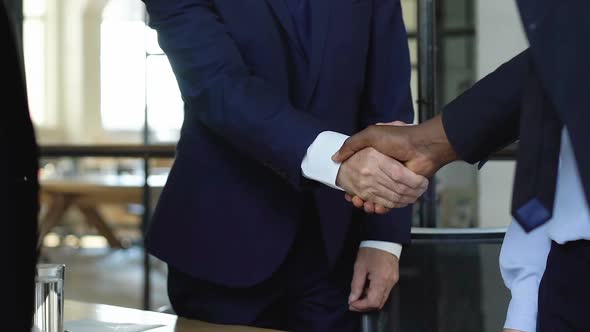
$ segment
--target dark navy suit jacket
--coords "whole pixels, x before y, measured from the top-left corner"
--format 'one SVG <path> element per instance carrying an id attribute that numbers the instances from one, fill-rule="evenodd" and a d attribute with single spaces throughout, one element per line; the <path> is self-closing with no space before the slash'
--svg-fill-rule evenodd
<path id="1" fill-rule="evenodd" d="M 6 157 L 0 165 L 0 208 L 3 220 L 10 224 L 10 240 L 3 242 L 0 248 L 3 252 L 15 252 L 10 261 L 13 277 L 11 277 L 11 290 L 8 296 L 14 304 L 14 331 L 31 331 L 33 318 L 35 291 L 35 268 L 38 256 L 38 222 L 37 215 L 39 210 L 38 157 L 38 150 L 34 130 L 29 113 L 22 58 L 22 47 L 16 35 L 16 25 L 3 1 L 0 1 L 0 38 L 3 42 L 3 60 L 0 66 L 0 82 L 5 89 L 2 93 L 3 107 L 0 123 L 0 149 Z"/>
<path id="2" fill-rule="evenodd" d="M 472 163 L 486 159 L 493 152 L 517 140 L 520 135 L 520 119 L 525 88 L 531 79 L 531 75 L 540 82 L 546 95 L 569 133 L 586 197 L 590 201 L 590 129 L 590 105 L 588 97 L 590 90 L 590 45 L 587 41 L 590 37 L 590 0 L 519 0 L 517 2 L 530 47 L 480 81 L 473 87 L 446 107 L 443 113 L 443 122 L 450 141 L 461 158 Z"/>
<path id="3" fill-rule="evenodd" d="M 330 130 L 350 135 L 375 122 L 395 120 L 413 121 L 413 112 L 409 85 L 410 67 L 408 46 L 399 0 L 314 0 L 310 2 L 312 31 L 309 60 L 297 40 L 295 26 L 284 0 L 145 0 L 151 26 L 158 31 L 160 45 L 169 57 L 185 103 L 185 117 L 173 167 L 154 214 L 147 239 L 150 252 L 180 270 L 202 279 L 230 286 L 247 286 L 255 284 L 270 276 L 284 260 L 294 239 L 297 227 L 308 209 L 315 208 L 321 226 L 327 257 L 333 262 L 341 251 L 351 222 L 362 225 L 360 240 L 377 240 L 407 243 L 410 237 L 411 208 L 399 209 L 385 216 L 361 215 L 343 199 L 343 193 L 302 178 L 301 163 L 307 149 L 320 132 Z"/>

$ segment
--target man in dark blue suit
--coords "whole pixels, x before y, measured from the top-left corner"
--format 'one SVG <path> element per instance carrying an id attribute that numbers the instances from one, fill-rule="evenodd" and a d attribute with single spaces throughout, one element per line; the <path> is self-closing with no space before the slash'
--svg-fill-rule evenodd
<path id="1" fill-rule="evenodd" d="M 33 125 L 30 118 L 22 59 L 22 48 L 16 34 L 16 26 L 4 1 L 0 1 L 0 39 L 3 43 L 3 60 L 0 66 L 2 74 L 0 79 L 4 88 L 2 93 L 3 107 L 0 123 L 0 149 L 5 157 L 0 165 L 0 209 L 4 221 L 10 225 L 10 241 L 3 241 L 0 249 L 4 252 L 14 252 L 9 261 L 11 268 L 10 290 L 7 301 L 11 302 L 12 325 L 11 331 L 31 331 L 33 321 L 35 290 L 35 269 L 38 257 L 37 215 L 39 210 L 39 186 L 37 177 L 38 169 L 38 150 Z"/>
<path id="2" fill-rule="evenodd" d="M 158 31 L 159 43 L 171 61 L 185 104 L 185 116 L 174 165 L 153 217 L 147 243 L 151 253 L 169 263 L 168 293 L 174 309 L 181 316 L 221 323 L 240 324 L 301 331 L 356 331 L 360 312 L 381 308 L 398 278 L 398 260 L 402 245 L 410 241 L 411 205 L 427 187 L 427 179 L 404 168 L 402 164 L 371 149 L 365 149 L 341 166 L 330 158 L 347 137 L 370 124 L 395 120 L 412 121 L 413 115 L 409 85 L 410 67 L 407 41 L 399 0 L 145 0 L 151 26 Z M 338 188 L 379 203 L 387 209 L 398 208 L 386 216 L 357 213 L 342 198 Z"/>
<path id="3" fill-rule="evenodd" d="M 512 205 L 514 221 L 507 231 L 500 259 L 502 273 L 506 284 L 513 292 L 505 325 L 507 329 L 526 331 L 588 331 L 590 326 L 590 150 L 587 146 L 590 141 L 590 107 L 587 96 L 590 89 L 590 46 L 586 41 L 590 36 L 590 2 L 585 0 L 558 1 L 546 0 L 518 0 L 518 5 L 530 47 L 480 81 L 472 88 L 444 108 L 442 115 L 420 125 L 407 127 L 381 126 L 371 127 L 348 141 L 334 159 L 340 161 L 368 146 L 406 163 L 409 168 L 420 174 L 430 176 L 448 162 L 459 159 L 474 163 L 484 161 L 492 153 L 517 140 L 519 147 Z M 360 205 L 364 200 L 355 198 L 355 203 Z"/>

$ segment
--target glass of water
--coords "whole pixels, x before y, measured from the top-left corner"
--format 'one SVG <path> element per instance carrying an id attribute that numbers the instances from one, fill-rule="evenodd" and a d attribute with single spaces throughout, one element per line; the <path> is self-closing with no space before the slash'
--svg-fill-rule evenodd
<path id="1" fill-rule="evenodd" d="M 63 322 L 64 318 L 63 314 L 64 302 L 64 279 L 65 265 L 61 264 L 38 264 L 36 268 L 35 287 L 35 310 L 34 321 L 35 331 L 44 332 L 63 332 Z"/>

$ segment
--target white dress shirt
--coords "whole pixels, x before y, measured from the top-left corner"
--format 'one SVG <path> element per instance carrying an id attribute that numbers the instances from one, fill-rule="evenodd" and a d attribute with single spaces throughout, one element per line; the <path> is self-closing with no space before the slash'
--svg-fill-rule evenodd
<path id="1" fill-rule="evenodd" d="M 338 190 L 344 190 L 336 185 L 336 180 L 340 166 L 340 164 L 334 162 L 331 158 L 334 153 L 339 150 L 348 136 L 339 133 L 328 131 L 320 133 L 309 147 L 301 165 L 303 175 L 307 178 L 311 179 Z M 394 255 L 399 259 L 401 255 L 402 247 L 400 244 L 390 242 L 378 241 L 362 241 L 359 247 L 370 247 L 386 251 Z"/>
<path id="2" fill-rule="evenodd" d="M 581 240 L 590 240 L 590 211 L 584 193 L 569 136 L 566 127 L 562 132 L 559 169 L 557 180 L 555 201 L 552 219 L 542 226 L 527 234 L 516 221 L 512 221 L 507 231 L 502 247 L 500 257 L 500 269 L 506 286 L 511 290 L 512 297 L 508 309 L 504 327 L 529 332 L 536 332 L 538 287 L 544 272 L 547 258 L 552 241 L 562 244 L 572 241 Z"/>

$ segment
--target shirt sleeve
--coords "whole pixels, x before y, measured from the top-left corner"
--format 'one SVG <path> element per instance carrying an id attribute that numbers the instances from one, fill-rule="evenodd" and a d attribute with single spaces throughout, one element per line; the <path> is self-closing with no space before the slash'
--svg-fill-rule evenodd
<path id="1" fill-rule="evenodd" d="M 513 221 L 507 231 L 502 246 L 500 256 L 500 269 L 505 285 L 511 292 L 512 297 L 508 308 L 504 327 L 529 332 L 536 332 L 538 296 L 539 285 L 544 272 L 547 258 L 550 250 L 551 242 L 547 234 L 547 223 L 527 234 L 517 222 Z"/>
<path id="2" fill-rule="evenodd" d="M 328 131 L 324 131 L 319 134 L 309 147 L 306 154 L 303 159 L 301 166 L 303 176 L 307 178 L 321 183 L 327 186 L 343 191 L 344 190 L 336 185 L 336 180 L 341 163 L 334 162 L 331 158 L 334 153 L 338 151 L 348 137 L 348 136 L 336 132 Z"/>
<path id="3" fill-rule="evenodd" d="M 377 249 L 385 251 L 395 256 L 399 259 L 401 258 L 402 249 L 402 245 L 397 243 L 392 242 L 380 241 L 373 241 L 370 240 L 366 241 L 362 241 L 360 245 L 361 248 L 365 247 Z"/>

